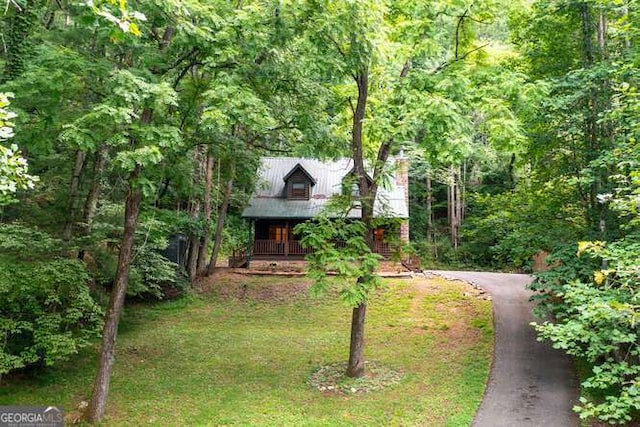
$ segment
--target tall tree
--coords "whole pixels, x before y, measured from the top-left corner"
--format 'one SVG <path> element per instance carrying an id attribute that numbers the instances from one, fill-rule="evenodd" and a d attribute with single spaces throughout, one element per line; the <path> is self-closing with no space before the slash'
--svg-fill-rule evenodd
<path id="1" fill-rule="evenodd" d="M 323 67 L 332 71 L 320 75 L 335 75 L 332 82 L 348 108 L 341 116 L 349 121 L 349 152 L 353 160 L 363 227 L 361 237 L 371 248 L 374 244 L 373 233 L 374 206 L 378 190 L 384 179 L 388 157 L 405 143 L 415 137 L 420 119 L 429 112 L 422 106 L 428 103 L 430 95 L 426 86 L 432 76 L 460 61 L 479 49 L 473 45 L 473 36 L 469 29 L 476 20 L 471 12 L 471 5 L 464 4 L 405 2 L 401 4 L 390 2 L 309 1 L 301 10 L 301 21 L 307 22 L 306 33 Z M 352 306 L 351 338 L 347 376 L 358 377 L 364 374 L 364 328 L 368 297 L 378 282 L 375 273 L 375 263 L 366 262 L 356 278 L 349 302 Z M 477 9 L 485 14 L 481 4 Z M 327 45 L 330 49 L 330 55 L 326 55 Z"/>

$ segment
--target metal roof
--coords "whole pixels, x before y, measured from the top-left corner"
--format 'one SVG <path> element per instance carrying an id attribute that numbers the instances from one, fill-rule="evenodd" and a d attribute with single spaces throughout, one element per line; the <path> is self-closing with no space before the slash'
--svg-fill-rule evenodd
<path id="1" fill-rule="evenodd" d="M 249 218 L 290 218 L 303 219 L 310 218 L 320 213 L 332 195 L 340 194 L 342 190 L 342 180 L 353 168 L 353 160 L 344 158 L 334 161 L 323 161 L 306 158 L 278 157 L 262 157 L 257 186 L 248 206 L 244 210 L 242 216 Z M 385 216 L 403 218 L 408 218 L 408 209 L 404 186 L 396 185 L 395 172 L 391 176 L 389 185 L 379 187 L 374 209 L 374 216 Z M 310 200 L 291 200 L 284 198 L 284 191 L 285 183 L 283 178 L 299 165 L 316 180 L 316 185 L 311 187 Z M 361 216 L 360 209 L 352 209 L 348 216 L 356 218 Z M 396 159 L 391 158 L 389 164 Z"/>

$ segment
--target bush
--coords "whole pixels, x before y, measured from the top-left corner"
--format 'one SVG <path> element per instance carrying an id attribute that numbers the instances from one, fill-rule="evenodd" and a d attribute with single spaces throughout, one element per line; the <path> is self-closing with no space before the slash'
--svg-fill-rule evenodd
<path id="1" fill-rule="evenodd" d="M 189 288 L 189 281 L 187 277 L 177 264 L 168 260 L 155 249 L 147 247 L 135 248 L 135 254 L 131 264 L 127 296 L 145 300 L 159 300 L 167 298 L 174 298 L 184 294 Z M 96 266 L 96 280 L 99 285 L 109 288 L 113 283 L 117 267 L 117 254 L 103 249 L 99 249 L 93 254 Z"/>
<path id="2" fill-rule="evenodd" d="M 542 293 L 543 306 L 555 317 L 555 323 L 534 324 L 541 338 L 551 340 L 554 346 L 569 354 L 585 360 L 591 367 L 591 372 L 582 382 L 582 393 L 579 406 L 574 408 L 584 420 L 593 417 L 612 424 L 625 424 L 640 413 L 640 269 L 638 263 L 640 256 L 639 236 L 630 235 L 625 239 L 609 244 L 601 242 L 580 242 L 576 256 L 575 249 L 572 256 L 565 250 L 552 258 L 558 264 L 553 270 L 539 275 L 532 288 Z"/>
<path id="3" fill-rule="evenodd" d="M 170 236 L 190 224 L 187 216 L 160 210 L 152 212 L 143 212 L 136 233 L 136 242 L 129 275 L 127 296 L 145 300 L 158 300 L 176 297 L 185 293 L 189 287 L 189 281 L 179 266 L 159 253 L 169 245 Z M 87 243 L 91 257 L 94 262 L 94 273 L 97 284 L 105 288 L 111 288 L 116 274 L 119 245 L 121 237 L 121 205 L 107 205 L 98 219 Z"/>
<path id="4" fill-rule="evenodd" d="M 40 363 L 51 365 L 70 356 L 89 344 L 93 337 L 99 336 L 103 317 L 103 312 L 90 296 L 88 285 L 91 279 L 83 264 L 78 260 L 58 259 L 30 262 L 20 261 L 10 256 L 1 256 L 0 261 L 0 376 L 17 369 Z"/>
<path id="5" fill-rule="evenodd" d="M 129 279 L 129 286 L 127 292 L 128 296 L 136 296 L 145 299 L 156 299 L 173 298 L 183 294 L 189 289 L 189 282 L 188 278 L 176 263 L 170 261 L 162 255 L 153 250 L 146 248 L 140 248 L 136 252 L 131 268 Z"/>

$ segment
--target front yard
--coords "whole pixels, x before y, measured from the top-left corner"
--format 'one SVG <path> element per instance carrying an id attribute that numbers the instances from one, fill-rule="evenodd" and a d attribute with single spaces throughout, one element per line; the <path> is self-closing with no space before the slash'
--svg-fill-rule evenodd
<path id="1" fill-rule="evenodd" d="M 194 297 L 148 306 L 129 307 L 120 329 L 118 351 L 104 425 L 394 425 L 469 426 L 481 401 L 490 365 L 493 341 L 490 302 L 476 297 L 473 289 L 461 283 L 426 278 L 386 280 L 387 288 L 378 292 L 369 304 L 366 329 L 366 359 L 402 373 L 402 381 L 383 390 L 360 394 L 320 391 L 310 386 L 309 377 L 320 366 L 345 361 L 348 353 L 350 310 L 330 295 L 311 299 L 306 291 L 309 285 L 305 278 L 260 277 L 224 273 L 203 284 L 203 291 Z M 0 404 L 61 405 L 72 419 L 78 416 L 78 405 L 89 398 L 98 350 L 97 346 L 66 363 L 33 376 L 8 379 L 0 389 Z"/>

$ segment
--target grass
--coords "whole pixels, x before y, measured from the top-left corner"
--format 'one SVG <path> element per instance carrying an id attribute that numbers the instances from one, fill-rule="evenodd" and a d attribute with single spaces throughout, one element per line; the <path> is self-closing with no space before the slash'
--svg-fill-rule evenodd
<path id="1" fill-rule="evenodd" d="M 309 375 L 320 366 L 345 360 L 348 354 L 350 309 L 339 303 L 334 295 L 313 299 L 308 296 L 306 279 L 240 276 L 226 273 L 205 286 L 209 291 L 197 296 L 147 307 L 129 307 L 121 325 L 105 425 L 294 425 L 323 426 L 374 425 L 469 426 L 482 398 L 490 364 L 493 341 L 490 302 L 465 295 L 471 289 L 461 283 L 435 279 L 387 280 L 388 287 L 376 293 L 368 308 L 366 331 L 366 358 L 404 373 L 401 382 L 382 391 L 353 395 L 322 393 L 308 385 Z M 0 388 L 0 404 L 60 405 L 69 412 L 90 396 L 98 345 L 67 362 L 30 377 L 14 378 Z"/>

